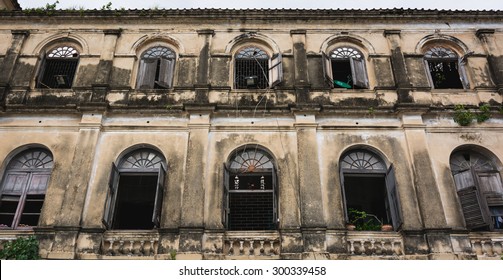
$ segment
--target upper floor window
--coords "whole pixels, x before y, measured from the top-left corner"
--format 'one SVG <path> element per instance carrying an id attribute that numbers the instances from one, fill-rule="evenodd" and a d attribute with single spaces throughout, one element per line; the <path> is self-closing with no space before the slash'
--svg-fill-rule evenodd
<path id="1" fill-rule="evenodd" d="M 434 89 L 458 89 L 469 88 L 469 86 L 465 68 L 465 63 L 463 59 L 458 57 L 458 55 L 451 49 L 441 46 L 435 46 L 428 49 L 425 53 L 424 57 L 429 74 L 429 78 Z"/>
<path id="2" fill-rule="evenodd" d="M 280 53 L 274 55 L 270 58 L 268 54 L 263 50 L 254 46 L 249 46 L 240 50 L 235 54 L 234 77 L 234 88 L 238 89 L 255 88 L 264 89 L 268 87 L 271 88 L 281 83 L 283 74 L 282 65 L 282 57 Z"/>
<path id="3" fill-rule="evenodd" d="M 21 229 L 37 226 L 44 200 L 46 191 L 51 173 L 54 163 L 51 153 L 44 149 L 35 148 L 24 151 L 19 154 L 12 159 L 7 166 L 1 185 L 0 194 L 0 228 Z"/>
<path id="4" fill-rule="evenodd" d="M 454 152 L 450 159 L 450 165 L 452 174 L 454 178 L 456 189 L 465 220 L 466 225 L 468 229 L 503 229 L 503 186 L 500 174 L 495 165 L 489 158 L 479 153 L 468 150 Z"/>
<path id="5" fill-rule="evenodd" d="M 343 47 L 338 47 L 332 50 L 328 55 L 322 52 L 323 65 L 323 69 L 325 80 L 331 87 L 346 88 L 368 88 L 369 84 L 363 54 L 358 50 L 349 46 L 341 46 Z"/>
<path id="6" fill-rule="evenodd" d="M 176 55 L 172 49 L 164 46 L 157 46 L 149 49 L 142 53 L 140 60 L 137 82 L 137 89 L 156 89 L 171 88 L 173 85 L 173 80 Z"/>
<path id="7" fill-rule="evenodd" d="M 266 152 L 254 146 L 236 150 L 229 162 L 224 165 L 224 189 L 223 222 L 227 229 L 232 230 L 269 230 L 276 229 L 278 217 L 277 212 L 277 182 L 275 169 L 271 156 Z"/>
<path id="8" fill-rule="evenodd" d="M 359 220 L 356 225 L 358 230 L 380 230 L 382 224 L 392 224 L 394 229 L 397 231 L 402 223 L 401 212 L 395 178 L 395 174 L 393 166 L 387 167 L 385 163 L 378 155 L 366 150 L 353 150 L 346 153 L 341 157 L 340 164 L 340 177 L 345 208 L 347 223 L 353 219 L 352 214 L 358 211 L 364 211 L 368 214 L 366 220 Z"/>
<path id="9" fill-rule="evenodd" d="M 138 149 L 124 156 L 116 166 L 113 162 L 110 177 L 103 222 L 108 229 L 151 229 L 155 227 L 159 227 L 164 186 L 166 170 L 164 157 L 159 153 L 150 149 Z"/>
<path id="10" fill-rule="evenodd" d="M 69 45 L 62 45 L 64 46 L 59 46 L 46 53 L 46 54 L 42 61 L 37 81 L 37 88 L 46 88 L 53 89 L 62 88 L 67 89 L 72 87 L 79 60 L 79 52 L 73 47 Z"/>

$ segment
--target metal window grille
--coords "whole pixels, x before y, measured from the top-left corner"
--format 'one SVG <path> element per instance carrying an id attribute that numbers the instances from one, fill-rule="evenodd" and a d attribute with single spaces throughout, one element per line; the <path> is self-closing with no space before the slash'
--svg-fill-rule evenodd
<path id="1" fill-rule="evenodd" d="M 79 59 L 79 53 L 72 46 L 60 46 L 49 51 L 46 56 L 41 71 L 41 76 L 36 87 L 43 88 L 71 88 L 73 83 L 74 77 L 76 72 Z"/>
<path id="2" fill-rule="evenodd" d="M 235 57 L 235 89 L 257 88 L 264 89 L 268 87 L 269 59 L 268 55 L 262 50 L 256 47 L 247 47 L 238 52 Z"/>

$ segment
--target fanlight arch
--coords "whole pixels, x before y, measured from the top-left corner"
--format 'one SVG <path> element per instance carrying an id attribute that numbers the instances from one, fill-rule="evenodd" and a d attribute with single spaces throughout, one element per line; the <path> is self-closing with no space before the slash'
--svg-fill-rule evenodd
<path id="1" fill-rule="evenodd" d="M 347 153 L 343 157 L 340 164 L 342 169 L 347 170 L 361 170 L 359 171 L 372 170 L 386 172 L 386 166 L 385 162 L 381 158 L 381 157 L 372 152 L 365 150 L 355 150 Z"/>
<path id="2" fill-rule="evenodd" d="M 157 169 L 161 167 L 165 160 L 163 156 L 158 152 L 152 149 L 142 148 L 143 149 L 138 149 L 131 152 L 127 154 L 123 157 L 118 165 L 119 169 Z"/>

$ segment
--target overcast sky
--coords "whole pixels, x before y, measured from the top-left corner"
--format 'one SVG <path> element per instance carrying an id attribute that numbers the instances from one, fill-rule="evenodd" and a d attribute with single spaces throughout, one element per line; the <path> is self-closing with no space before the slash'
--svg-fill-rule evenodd
<path id="1" fill-rule="evenodd" d="M 458 0 L 454 1 L 448 0 L 345 0 L 252 0 L 245 1 L 233 0 L 124 0 L 89 0 L 85 1 L 79 0 L 59 0 L 58 8 L 78 8 L 83 7 L 89 9 L 99 9 L 108 2 L 112 2 L 112 8 L 154 8 L 152 7 L 177 9 L 188 8 L 300 8 L 319 9 L 323 8 L 328 9 L 343 9 L 356 8 L 360 9 L 371 8 L 422 8 L 426 9 L 491 10 L 503 10 L 503 0 Z M 23 8 L 29 8 L 45 6 L 46 3 L 53 3 L 57 0 L 18 0 Z"/>

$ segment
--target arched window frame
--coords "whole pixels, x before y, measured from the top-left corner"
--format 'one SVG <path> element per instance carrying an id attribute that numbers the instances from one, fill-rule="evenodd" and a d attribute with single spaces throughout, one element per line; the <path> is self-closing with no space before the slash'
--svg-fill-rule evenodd
<path id="1" fill-rule="evenodd" d="M 500 172 L 497 167 L 497 163 L 490 158 L 483 154 L 470 149 L 462 149 L 453 153 L 450 158 L 450 166 L 462 212 L 468 229 L 478 229 L 503 230 L 503 183 Z"/>
<path id="2" fill-rule="evenodd" d="M 37 88 L 48 89 L 68 89 L 72 88 L 78 67 L 80 56 L 80 48 L 71 42 L 67 42 L 65 43 L 59 43 L 48 48 L 48 51 L 45 52 L 41 60 L 36 86 Z"/>
<path id="3" fill-rule="evenodd" d="M 279 224 L 278 213 L 278 182 L 274 160 L 270 153 L 256 145 L 247 146 L 236 149 L 231 155 L 229 159 L 223 166 L 223 181 L 224 183 L 223 190 L 222 223 L 227 230 L 276 230 Z M 245 196 L 248 194 L 270 196 L 272 200 L 272 204 L 266 207 L 271 207 L 272 215 L 269 222 L 260 221 L 268 225 L 257 228 L 253 225 L 243 229 L 243 225 L 235 225 L 232 216 L 236 208 L 232 204 L 230 196 Z M 257 185 L 251 185 L 244 186 L 242 181 L 251 182 L 255 182 L 246 178 L 256 177 Z M 267 184 L 271 184 L 270 189 Z"/>
<path id="4" fill-rule="evenodd" d="M 269 49 L 258 44 L 246 44 L 237 49 L 233 56 L 233 65 L 234 73 L 233 77 L 235 89 L 241 89 L 256 88 L 260 89 L 273 88 L 278 85 L 283 81 L 283 71 L 282 56 L 280 52 L 270 55 Z"/>
<path id="5" fill-rule="evenodd" d="M 386 201 L 387 205 L 385 206 L 387 214 L 391 220 L 394 230 L 399 230 L 403 222 L 402 218 L 400 202 L 397 187 L 395 176 L 395 170 L 392 164 L 388 167 L 382 158 L 377 154 L 365 149 L 351 149 L 343 154 L 339 162 L 339 168 L 344 207 L 346 222 L 349 222 L 348 203 L 345 185 L 345 176 L 357 177 L 360 176 L 369 176 L 384 177 L 384 180 L 386 192 Z"/>
<path id="6" fill-rule="evenodd" d="M 466 68 L 466 56 L 459 56 L 455 48 L 444 44 L 429 44 L 423 48 L 424 56 L 424 61 L 428 78 L 431 86 L 434 89 L 469 89 L 470 85 Z M 445 82 L 446 76 L 443 69 L 446 68 L 453 68 L 457 68 L 457 71 L 449 71 L 447 73 L 451 72 L 449 82 Z"/>
<path id="7" fill-rule="evenodd" d="M 140 54 L 138 67 L 138 71 L 136 85 L 136 89 L 168 89 L 173 87 L 174 74 L 177 54 L 173 47 L 162 44 L 159 44 L 149 47 Z"/>
<path id="8" fill-rule="evenodd" d="M 329 49 L 328 54 L 322 51 L 322 65 L 324 78 L 327 84 L 332 88 L 336 87 L 339 88 L 345 88 L 350 89 L 352 88 L 369 89 L 369 81 L 365 61 L 365 57 L 363 53 L 360 49 L 349 44 L 336 46 Z M 341 76 L 343 72 L 347 72 L 347 77 L 345 81 L 341 81 L 337 76 Z M 350 70 L 343 68 L 350 68 Z"/>
<path id="9" fill-rule="evenodd" d="M 118 203 L 118 196 L 120 185 L 120 180 L 121 176 L 148 175 L 157 175 L 157 182 L 155 190 L 154 206 L 152 212 L 152 222 L 153 228 L 160 228 L 160 219 L 162 207 L 162 201 L 164 194 L 164 185 L 167 178 L 166 169 L 166 161 L 163 155 L 155 150 L 148 148 L 140 148 L 132 151 L 124 155 L 119 161 L 117 165 L 113 162 L 111 168 L 111 173 L 109 179 L 106 202 L 102 221 L 106 229 L 124 229 L 115 225 L 116 214 L 116 210 Z"/>
<path id="10" fill-rule="evenodd" d="M 45 149 L 41 148 L 32 148 L 20 152 L 10 160 L 7 166 L 1 182 L 0 197 L 0 211 L 1 221 L 0 229 L 28 229 L 37 226 L 45 198 L 45 194 L 47 189 L 54 164 L 52 153 Z M 6 222 L 12 216 L 11 222 Z M 27 224 L 28 220 L 31 224 Z"/>

